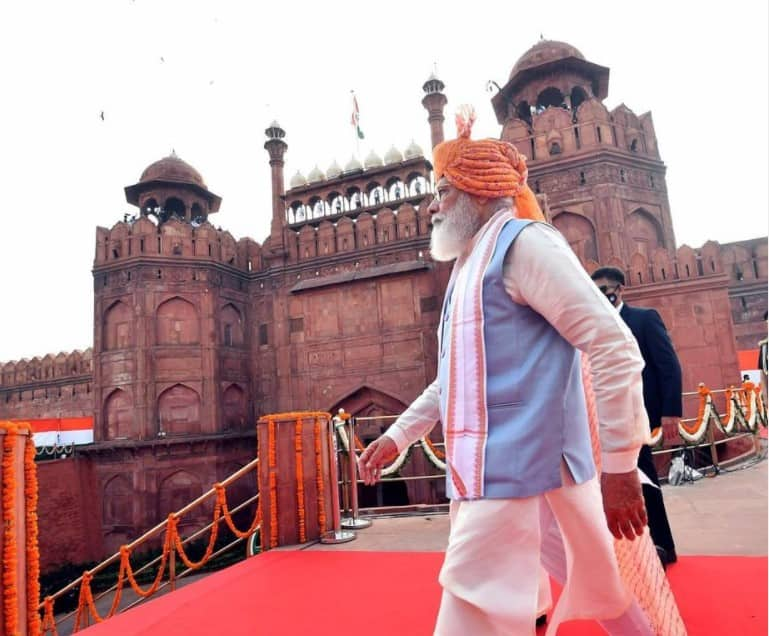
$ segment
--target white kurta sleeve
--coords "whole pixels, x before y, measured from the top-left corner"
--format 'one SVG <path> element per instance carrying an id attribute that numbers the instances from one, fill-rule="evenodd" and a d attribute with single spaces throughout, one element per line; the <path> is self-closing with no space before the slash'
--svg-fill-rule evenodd
<path id="1" fill-rule="evenodd" d="M 438 381 L 434 380 L 422 393 L 400 416 L 388 429 L 384 434 L 391 438 L 395 443 L 400 453 L 411 444 L 422 438 L 432 430 L 439 418 L 439 392 Z"/>
<path id="2" fill-rule="evenodd" d="M 529 306 L 540 314 L 573 346 L 588 355 L 593 375 L 592 380 L 597 403 L 603 470 L 608 473 L 629 472 L 636 468 L 639 449 L 647 440 L 649 433 L 648 420 L 644 406 L 641 374 L 644 364 L 637 342 L 617 311 L 596 287 L 563 237 L 550 226 L 537 223 L 523 229 L 506 256 L 503 272 L 505 288 L 515 302 Z"/>

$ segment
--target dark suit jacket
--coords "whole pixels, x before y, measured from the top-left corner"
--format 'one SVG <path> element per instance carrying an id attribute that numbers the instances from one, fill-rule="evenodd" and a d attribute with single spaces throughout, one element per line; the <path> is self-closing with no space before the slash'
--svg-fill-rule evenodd
<path id="1" fill-rule="evenodd" d="M 645 365 L 642 375 L 644 402 L 652 429 L 659 426 L 663 416 L 682 416 L 682 381 L 680 365 L 664 323 L 656 310 L 649 308 L 631 307 L 625 303 L 619 313 L 637 340 Z"/>

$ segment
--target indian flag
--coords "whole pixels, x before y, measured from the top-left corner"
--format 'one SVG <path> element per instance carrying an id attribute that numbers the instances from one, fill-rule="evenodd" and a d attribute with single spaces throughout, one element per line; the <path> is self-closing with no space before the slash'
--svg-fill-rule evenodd
<path id="1" fill-rule="evenodd" d="M 360 127 L 359 120 L 360 118 L 359 113 L 359 109 L 356 97 L 353 91 L 352 94 L 352 108 L 351 125 L 355 128 L 358 139 L 364 139 L 364 135 Z"/>
<path id="2" fill-rule="evenodd" d="M 93 417 L 72 417 L 66 418 L 32 419 L 23 420 L 31 425 L 35 447 L 58 445 L 81 444 L 88 444 L 93 443 Z"/>

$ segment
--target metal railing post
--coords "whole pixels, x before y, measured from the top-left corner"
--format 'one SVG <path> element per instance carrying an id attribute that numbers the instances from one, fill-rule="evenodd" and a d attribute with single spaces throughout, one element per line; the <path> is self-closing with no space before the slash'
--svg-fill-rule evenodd
<path id="1" fill-rule="evenodd" d="M 335 424 L 332 418 L 328 419 L 327 436 L 327 445 L 329 460 L 329 477 L 331 488 L 331 496 L 332 518 L 333 529 L 326 532 L 326 534 L 320 538 L 320 542 L 326 544 L 334 544 L 347 542 L 356 538 L 355 532 L 341 529 L 339 499 L 339 471 L 337 457 L 337 450 Z"/>
<path id="2" fill-rule="evenodd" d="M 346 422 L 346 426 L 348 438 L 348 455 L 347 459 L 348 467 L 348 474 L 350 510 L 350 516 L 341 519 L 342 528 L 363 529 L 372 525 L 372 521 L 368 519 L 363 519 L 358 517 L 358 510 L 357 463 L 357 458 L 355 446 L 355 423 L 354 418 L 349 417 Z"/>

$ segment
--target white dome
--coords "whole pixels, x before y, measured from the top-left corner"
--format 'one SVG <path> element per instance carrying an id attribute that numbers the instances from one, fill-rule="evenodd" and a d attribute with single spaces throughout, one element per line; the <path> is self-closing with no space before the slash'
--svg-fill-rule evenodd
<path id="1" fill-rule="evenodd" d="M 317 164 L 310 172 L 307 177 L 308 183 L 311 183 L 321 181 L 325 179 L 324 173 L 320 170 Z"/>
<path id="2" fill-rule="evenodd" d="M 342 171 L 341 167 L 340 167 L 335 159 L 332 163 L 328 168 L 326 172 L 326 176 L 329 180 L 337 177 L 341 175 Z"/>
<path id="3" fill-rule="evenodd" d="M 291 177 L 290 182 L 290 188 L 302 187 L 307 184 L 307 180 L 301 172 L 297 170 L 296 174 Z"/>
<path id="4" fill-rule="evenodd" d="M 345 165 L 344 172 L 350 172 L 358 170 L 362 170 L 363 167 L 359 160 L 353 155 L 350 161 Z"/>
<path id="5" fill-rule="evenodd" d="M 405 158 L 410 159 L 424 156 L 422 148 L 412 139 L 410 144 L 405 151 Z"/>
<path id="6" fill-rule="evenodd" d="M 398 163 L 403 161 L 403 155 L 393 144 L 387 152 L 384 157 L 384 162 L 387 164 Z"/>
<path id="7" fill-rule="evenodd" d="M 383 162 L 380 156 L 373 150 L 371 151 L 364 161 L 364 165 L 366 169 L 375 167 L 379 167 L 383 165 Z"/>

